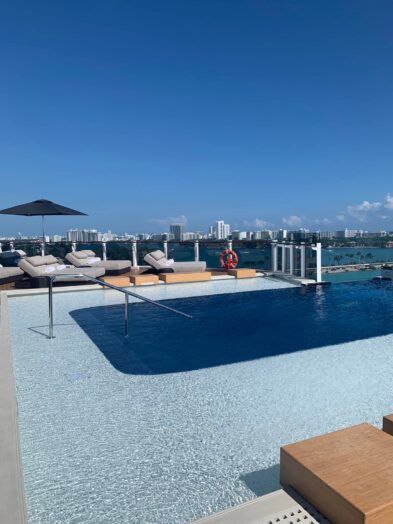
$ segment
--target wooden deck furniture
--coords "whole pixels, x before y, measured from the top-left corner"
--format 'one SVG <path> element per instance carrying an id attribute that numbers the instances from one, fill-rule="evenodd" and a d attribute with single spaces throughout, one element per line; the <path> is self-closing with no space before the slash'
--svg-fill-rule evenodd
<path id="1" fill-rule="evenodd" d="M 157 284 L 159 283 L 159 279 L 158 275 L 152 274 L 145 274 L 135 275 L 135 274 L 130 276 L 130 280 L 135 286 L 139 286 L 149 284 Z"/>
<path id="2" fill-rule="evenodd" d="M 384 418 L 383 419 L 383 431 L 393 436 L 393 414 L 382 417 Z"/>
<path id="3" fill-rule="evenodd" d="M 126 287 L 130 286 L 130 278 L 129 274 L 124 274 L 126 275 L 109 276 L 105 276 L 101 277 L 101 280 L 108 283 L 118 287 Z M 105 288 L 103 289 L 111 289 L 109 288 L 103 287 Z"/>
<path id="4" fill-rule="evenodd" d="M 256 277 L 256 269 L 238 268 L 236 269 L 228 269 L 227 272 L 229 275 L 234 276 L 239 279 L 248 278 L 252 278 Z"/>
<path id="5" fill-rule="evenodd" d="M 364 423 L 359 425 L 282 447 L 281 451 L 280 480 L 282 484 L 293 488 L 331 521 L 337 524 L 393 524 L 393 438 L 386 433 L 368 424 Z"/>
<path id="6" fill-rule="evenodd" d="M 159 275 L 160 280 L 161 280 L 167 284 L 192 282 L 207 281 L 211 280 L 211 272 L 205 271 L 207 272 L 187 273 L 163 273 Z"/>

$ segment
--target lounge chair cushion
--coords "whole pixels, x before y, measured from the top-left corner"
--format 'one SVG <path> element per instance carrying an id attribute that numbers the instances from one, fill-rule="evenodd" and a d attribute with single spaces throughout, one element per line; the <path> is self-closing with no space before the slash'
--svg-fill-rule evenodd
<path id="1" fill-rule="evenodd" d="M 206 262 L 202 261 L 191 261 L 189 262 L 175 262 L 170 266 L 169 267 L 176 273 L 202 272 L 206 271 Z"/>
<path id="2" fill-rule="evenodd" d="M 85 253 L 81 254 L 85 256 L 76 256 L 78 255 L 76 254 L 80 255 L 81 252 L 71 252 L 73 253 L 68 253 L 65 258 L 70 263 L 76 267 L 85 267 L 90 265 L 87 261 L 88 257 Z"/>
<path id="3" fill-rule="evenodd" d="M 148 254 L 152 257 L 157 261 L 159 261 L 163 259 L 163 258 L 167 258 L 165 257 L 165 253 L 160 250 L 157 250 L 150 253 Z"/>
<path id="4" fill-rule="evenodd" d="M 77 258 L 80 259 L 84 259 L 88 258 L 88 254 L 84 251 L 74 251 L 76 252 L 72 252 L 72 255 Z"/>
<path id="5" fill-rule="evenodd" d="M 58 261 L 54 256 L 50 255 L 45 255 L 47 256 L 39 256 L 27 257 L 26 259 L 28 263 L 35 267 L 46 265 L 54 264 L 58 263 Z"/>
<path id="6" fill-rule="evenodd" d="M 183 272 L 204 272 L 206 269 L 206 262 L 178 262 L 168 263 L 168 259 L 164 256 L 166 255 L 161 251 L 157 251 L 148 254 L 143 258 L 148 264 L 158 271 L 167 271 L 180 273 Z"/>
<path id="7" fill-rule="evenodd" d="M 93 267 L 102 267 L 106 269 L 107 270 L 113 270 L 117 271 L 125 269 L 131 268 L 131 262 L 128 260 L 108 260 L 104 261 L 102 260 L 93 264 Z"/>
<path id="8" fill-rule="evenodd" d="M 56 259 L 56 264 L 46 264 L 39 266 L 35 266 L 29 263 L 28 259 L 22 259 L 19 263 L 19 267 L 24 271 L 31 277 L 38 277 L 58 275 L 63 275 L 68 273 L 73 274 L 77 274 L 82 273 L 90 276 L 97 277 L 101 276 L 105 274 L 105 269 L 101 267 L 87 268 L 78 268 L 66 266 L 58 264 Z M 48 271 L 48 267 L 54 267 L 53 271 Z"/>
<path id="9" fill-rule="evenodd" d="M 18 267 L 0 267 L 0 282 L 4 279 L 8 279 L 12 277 L 16 277 L 21 276 L 24 274 L 23 270 Z"/>
<path id="10" fill-rule="evenodd" d="M 96 257 L 96 255 L 94 251 L 90 250 L 82 250 L 81 252 L 86 254 L 88 258 L 89 257 Z"/>

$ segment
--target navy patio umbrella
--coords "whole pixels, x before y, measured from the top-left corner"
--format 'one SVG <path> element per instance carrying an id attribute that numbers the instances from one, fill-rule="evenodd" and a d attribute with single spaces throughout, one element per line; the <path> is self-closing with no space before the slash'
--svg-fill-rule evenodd
<path id="1" fill-rule="evenodd" d="M 31 202 L 0 210 L 0 214 L 4 214 L 26 216 L 42 216 L 42 231 L 44 247 L 44 253 L 45 251 L 45 242 L 44 221 L 44 217 L 54 215 L 60 216 L 73 215 L 86 215 L 86 214 L 70 208 L 60 205 L 48 200 L 40 199 Z"/>

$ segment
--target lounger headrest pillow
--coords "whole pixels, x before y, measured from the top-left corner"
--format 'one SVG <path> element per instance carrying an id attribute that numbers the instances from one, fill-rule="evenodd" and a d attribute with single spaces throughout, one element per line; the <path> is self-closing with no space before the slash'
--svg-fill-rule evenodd
<path id="1" fill-rule="evenodd" d="M 73 256 L 79 259 L 84 259 L 88 258 L 88 255 L 83 251 L 76 251 L 71 253 Z"/>
<path id="2" fill-rule="evenodd" d="M 160 250 L 157 250 L 150 253 L 149 254 L 154 260 L 158 261 L 164 258 L 165 258 L 165 253 Z"/>
<path id="3" fill-rule="evenodd" d="M 81 252 L 85 253 L 88 257 L 94 257 L 96 256 L 94 251 L 90 250 L 82 250 Z"/>
<path id="4" fill-rule="evenodd" d="M 34 266 L 34 267 L 38 267 L 44 265 L 55 264 L 59 261 L 53 256 L 51 255 L 47 255 L 45 256 L 38 256 L 28 257 L 26 258 L 27 262 Z"/>

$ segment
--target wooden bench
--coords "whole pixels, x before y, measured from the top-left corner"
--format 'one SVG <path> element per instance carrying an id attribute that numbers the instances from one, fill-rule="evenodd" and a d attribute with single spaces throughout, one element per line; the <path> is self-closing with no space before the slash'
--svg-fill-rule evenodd
<path id="1" fill-rule="evenodd" d="M 182 273 L 163 273 L 159 275 L 160 280 L 161 280 L 167 284 L 192 282 L 207 281 L 211 280 L 211 272 L 205 271 L 206 272 Z"/>
<path id="2" fill-rule="evenodd" d="M 228 269 L 227 272 L 229 275 L 234 276 L 238 279 L 248 278 L 252 278 L 256 277 L 256 270 L 254 269 L 240 268 L 238 269 Z"/>
<path id="3" fill-rule="evenodd" d="M 337 524 L 393 524 L 393 438 L 384 432 L 366 423 L 286 446 L 281 448 L 280 478 L 282 485 L 293 488 L 331 521 Z"/>
<path id="4" fill-rule="evenodd" d="M 152 274 L 145 274 L 135 275 L 135 274 L 130 276 L 130 281 L 136 286 L 155 284 L 159 284 L 159 279 L 158 275 Z"/>

